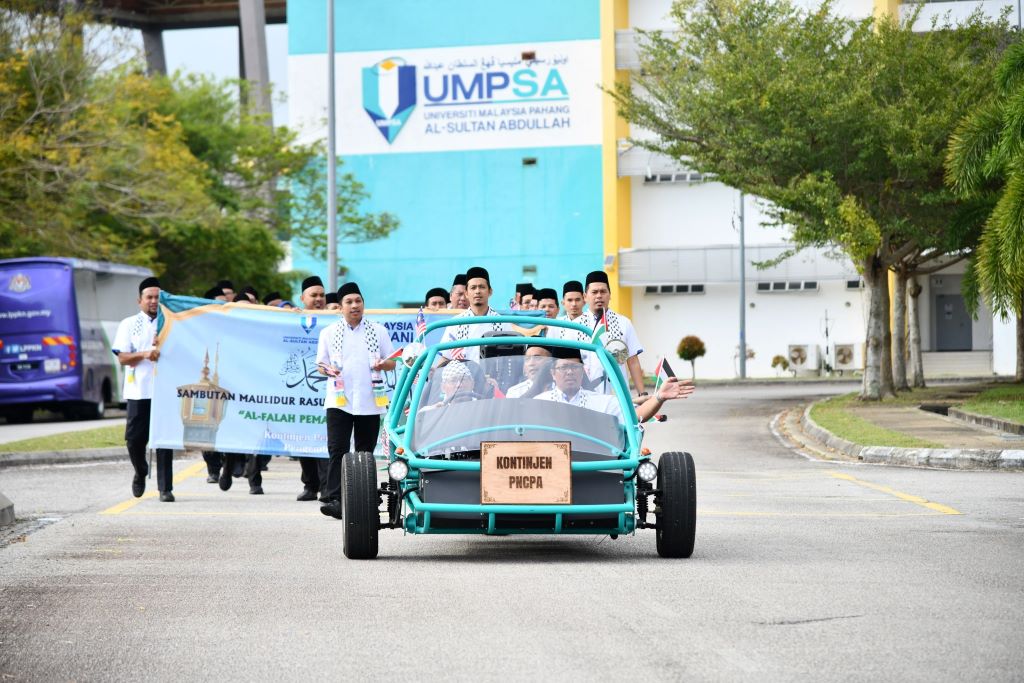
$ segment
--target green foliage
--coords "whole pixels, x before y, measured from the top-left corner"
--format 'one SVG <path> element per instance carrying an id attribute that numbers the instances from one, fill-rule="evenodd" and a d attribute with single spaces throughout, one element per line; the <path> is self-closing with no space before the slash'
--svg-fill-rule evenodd
<path id="1" fill-rule="evenodd" d="M 939 448 L 941 444 L 924 440 L 912 435 L 888 429 L 875 424 L 865 417 L 859 409 L 860 405 L 855 394 L 848 394 L 816 403 L 811 407 L 810 416 L 821 427 L 844 439 L 865 446 L 883 446 L 913 448 Z"/>
<path id="2" fill-rule="evenodd" d="M 697 358 L 705 355 L 706 351 L 704 342 L 697 336 L 690 335 L 681 339 L 677 347 L 677 355 L 682 359 L 688 361 L 693 361 Z"/>
<path id="3" fill-rule="evenodd" d="M 997 313 L 1021 315 L 1024 289 L 1024 127 L 1024 41 L 1018 40 L 1008 47 L 992 79 L 993 90 L 989 96 L 976 104 L 974 110 L 961 121 L 951 139 L 946 160 L 946 180 L 958 195 L 976 203 L 984 217 L 984 227 L 977 250 L 971 261 L 965 285 L 966 298 L 980 294 Z"/>
<path id="4" fill-rule="evenodd" d="M 774 369 L 778 369 L 782 371 L 788 370 L 790 364 L 788 360 L 785 356 L 781 355 L 774 355 L 771 361 L 771 367 Z"/>
<path id="5" fill-rule="evenodd" d="M 961 233 L 961 244 L 948 244 L 950 217 L 958 199 L 943 184 L 942 161 L 950 132 L 959 119 L 992 88 L 989 79 L 1007 29 L 1004 22 L 992 25 L 975 15 L 959 27 L 934 25 L 931 32 L 915 33 L 910 29 L 916 14 L 899 23 L 888 20 L 853 20 L 835 16 L 831 1 L 811 10 L 800 9 L 786 0 L 678 0 L 671 11 L 679 32 L 645 34 L 640 51 L 642 71 L 614 92 L 624 118 L 657 134 L 654 139 L 637 143 L 666 154 L 733 187 L 767 199 L 776 224 L 789 226 L 795 247 L 839 245 L 857 264 L 876 253 L 887 267 L 912 252 L 935 247 L 962 249 L 971 235 Z"/>
<path id="6" fill-rule="evenodd" d="M 178 73 L 170 77 L 146 77 L 140 59 L 124 59 L 123 45 L 106 56 L 80 38 L 85 15 L 71 12 L 61 18 L 29 11 L 0 10 L 0 257 L 49 254 L 120 261 L 153 267 L 169 290 L 197 294 L 222 278 L 286 293 L 296 274 L 277 272 L 284 253 L 281 241 L 293 238 L 320 257 L 326 256 L 326 182 L 323 144 L 299 142 L 296 132 L 272 125 L 243 106 L 247 83 Z M 385 236 L 399 224 L 392 215 L 366 213 L 360 207 L 369 195 L 351 174 L 340 173 L 337 185 L 339 236 L 352 242 Z"/>

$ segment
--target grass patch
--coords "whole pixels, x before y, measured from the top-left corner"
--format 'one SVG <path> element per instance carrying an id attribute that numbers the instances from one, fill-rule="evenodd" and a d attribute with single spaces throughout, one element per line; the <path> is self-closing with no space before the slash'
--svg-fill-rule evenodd
<path id="1" fill-rule="evenodd" d="M 857 393 L 853 392 L 817 403 L 811 408 L 810 416 L 818 425 L 839 437 L 864 446 L 885 446 L 915 448 L 934 448 L 940 445 L 922 439 L 878 426 L 856 414 Z"/>
<path id="2" fill-rule="evenodd" d="M 995 417 L 1017 423 L 1024 424 L 1024 386 L 1016 384 L 1012 385 L 1004 385 L 988 389 L 963 403 L 961 407 L 968 412 Z"/>
<path id="3" fill-rule="evenodd" d="M 70 432 L 0 444 L 0 452 L 30 452 L 104 448 L 120 446 L 125 446 L 124 434 L 125 427 L 120 425 L 73 432 Z"/>

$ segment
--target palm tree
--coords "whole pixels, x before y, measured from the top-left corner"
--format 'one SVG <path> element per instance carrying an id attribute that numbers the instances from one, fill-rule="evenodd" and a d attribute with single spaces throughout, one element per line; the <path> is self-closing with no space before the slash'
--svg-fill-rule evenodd
<path id="1" fill-rule="evenodd" d="M 1024 382 L 1024 40 L 1018 40 L 1008 47 L 994 75 L 995 87 L 991 97 L 979 103 L 974 112 L 963 119 L 951 137 L 946 162 L 946 181 L 954 191 L 983 212 L 984 222 L 977 249 L 970 259 L 965 284 L 965 300 L 975 308 L 980 295 L 994 312 L 1004 315 L 1014 314 L 1017 321 L 1017 347 L 1016 380 Z"/>

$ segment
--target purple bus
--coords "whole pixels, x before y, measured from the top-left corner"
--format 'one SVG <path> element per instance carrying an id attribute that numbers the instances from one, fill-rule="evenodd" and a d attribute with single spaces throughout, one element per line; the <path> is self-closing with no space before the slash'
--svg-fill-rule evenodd
<path id="1" fill-rule="evenodd" d="M 68 418 L 97 419 L 102 417 L 107 406 L 121 402 L 121 370 L 110 347 L 119 321 L 137 312 L 138 282 L 153 273 L 147 268 L 69 258 L 33 257 L 0 260 L 0 414 L 9 422 L 29 422 L 38 407 L 63 413 Z"/>

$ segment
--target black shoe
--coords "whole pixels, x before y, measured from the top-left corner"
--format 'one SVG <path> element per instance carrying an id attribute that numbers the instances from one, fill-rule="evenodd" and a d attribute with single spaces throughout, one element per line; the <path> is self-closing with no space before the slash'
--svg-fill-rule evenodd
<path id="1" fill-rule="evenodd" d="M 261 464 L 259 468 L 261 472 L 265 472 L 268 471 L 269 468 L 267 464 Z"/>
<path id="2" fill-rule="evenodd" d="M 296 501 L 313 501 L 317 500 L 317 492 L 309 489 L 304 489 L 301 494 L 297 497 Z"/>
<path id="3" fill-rule="evenodd" d="M 264 492 L 261 486 L 250 486 L 249 494 L 254 495 L 263 495 Z"/>
<path id="4" fill-rule="evenodd" d="M 174 502 L 175 498 L 172 492 L 168 491 L 160 493 L 160 502 Z"/>
<path id="5" fill-rule="evenodd" d="M 231 473 L 226 467 L 221 473 L 218 481 L 219 487 L 222 491 L 226 491 L 230 489 L 233 483 Z"/>
<path id="6" fill-rule="evenodd" d="M 132 493 L 134 497 L 138 498 L 142 496 L 145 490 L 145 477 L 140 475 L 134 475 L 132 483 Z"/>
<path id="7" fill-rule="evenodd" d="M 219 480 L 218 476 L 211 474 L 209 474 L 206 480 L 206 483 L 212 484 L 216 484 Z"/>
<path id="8" fill-rule="evenodd" d="M 322 493 L 318 499 L 320 503 L 326 503 L 330 501 L 330 498 L 327 497 L 327 495 Z"/>
<path id="9" fill-rule="evenodd" d="M 336 518 L 340 520 L 342 517 L 341 500 L 331 500 L 320 506 L 320 511 L 323 515 Z"/>
<path id="10" fill-rule="evenodd" d="M 238 478 L 242 477 L 244 474 L 244 462 L 238 461 L 240 462 L 236 462 L 233 468 L 233 477 Z"/>

